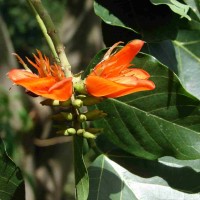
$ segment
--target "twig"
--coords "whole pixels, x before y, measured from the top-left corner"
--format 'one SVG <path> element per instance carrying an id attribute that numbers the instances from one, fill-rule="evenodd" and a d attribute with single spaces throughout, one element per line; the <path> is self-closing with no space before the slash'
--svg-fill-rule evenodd
<path id="1" fill-rule="evenodd" d="M 70 65 L 65 53 L 63 44 L 62 43 L 58 35 L 58 33 L 51 18 L 46 10 L 43 6 L 41 0 L 28 0 L 34 8 L 42 20 L 47 31 L 47 33 L 50 37 L 53 43 L 57 53 L 60 63 L 59 63 L 63 69 L 65 73 L 66 77 L 72 77 L 71 69 L 71 65 Z"/>
<path id="2" fill-rule="evenodd" d="M 43 147 L 50 146 L 63 143 L 70 142 L 72 141 L 72 137 L 66 136 L 68 137 L 64 136 L 59 136 L 61 137 L 56 137 L 48 139 L 37 139 L 39 138 L 34 139 L 34 144 L 38 146 Z"/>
<path id="3" fill-rule="evenodd" d="M 45 39 L 46 37 L 47 44 L 48 44 L 51 51 L 53 55 L 55 60 L 59 63 L 60 62 L 55 48 L 51 38 L 48 34 L 47 31 L 46 27 L 44 23 L 41 18 L 32 4 L 30 0 L 27 0 L 35 15 L 37 21 L 42 31 L 42 34 L 43 32 Z"/>

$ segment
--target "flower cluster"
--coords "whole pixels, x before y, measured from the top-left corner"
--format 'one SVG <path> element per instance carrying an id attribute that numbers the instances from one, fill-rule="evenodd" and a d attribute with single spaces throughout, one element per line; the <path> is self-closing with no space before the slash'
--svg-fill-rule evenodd
<path id="1" fill-rule="evenodd" d="M 153 82 L 149 80 L 150 76 L 147 72 L 141 69 L 137 68 L 129 68 L 132 66 L 131 62 L 133 59 L 141 49 L 144 43 L 143 41 L 139 40 L 133 40 L 125 46 L 119 51 L 113 53 L 113 50 L 118 46 L 120 42 L 113 45 L 107 52 L 104 57 L 102 61 L 96 65 L 92 71 L 86 78 L 84 84 L 87 93 L 92 96 L 96 97 L 100 97 L 115 98 L 126 95 L 136 92 L 148 90 L 152 90 L 156 87 Z M 48 58 L 42 55 L 41 51 L 37 51 L 38 56 L 34 55 L 35 63 L 27 58 L 27 61 L 38 71 L 38 75 L 29 70 L 13 69 L 8 73 L 8 77 L 16 84 L 22 86 L 31 92 L 39 96 L 55 100 L 61 101 L 65 101 L 69 99 L 72 95 L 73 88 L 72 77 L 66 77 L 60 66 L 56 64 L 51 65 Z M 25 64 L 22 59 L 18 56 L 17 57 L 24 66 Z"/>

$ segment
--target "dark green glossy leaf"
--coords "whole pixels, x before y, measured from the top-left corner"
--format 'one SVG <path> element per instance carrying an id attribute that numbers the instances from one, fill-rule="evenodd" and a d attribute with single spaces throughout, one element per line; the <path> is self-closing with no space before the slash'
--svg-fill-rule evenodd
<path id="1" fill-rule="evenodd" d="M 200 98 L 200 89 L 199 91 L 200 85 L 200 48 L 199 50 L 200 42 L 200 31 L 182 30 L 180 30 L 177 39 L 173 42 L 175 47 L 177 62 L 178 60 L 178 73 L 181 80 L 186 89 L 191 93 L 197 97 Z"/>
<path id="2" fill-rule="evenodd" d="M 101 17 L 104 22 L 110 25 L 121 27 L 131 30 L 136 33 L 138 33 L 140 38 L 148 42 L 151 41 L 159 41 L 167 39 L 175 39 L 178 29 L 178 24 L 180 20 L 180 16 L 171 11 L 169 7 L 165 5 L 161 5 L 157 6 L 153 5 L 149 0 L 131 1 L 127 0 L 118 0 L 120 1 L 112 0 L 107 1 L 99 0 L 95 0 L 94 5 L 94 9 L 96 14 Z M 115 27 L 113 33 L 110 37 L 115 37 Z M 134 39 L 135 35 L 133 32 L 132 38 L 130 39 Z"/>
<path id="3" fill-rule="evenodd" d="M 188 161 L 183 162 L 173 159 L 169 157 L 163 158 L 158 161 L 151 161 L 135 158 L 129 155 L 121 155 L 117 154 L 116 157 L 112 156 L 111 155 L 112 159 L 120 161 L 120 164 L 126 165 L 131 171 L 129 171 L 124 168 L 111 160 L 106 156 L 102 155 L 97 158 L 92 164 L 89 168 L 90 184 L 91 185 L 90 189 L 89 200 L 104 199 L 121 200 L 125 200 L 129 199 L 134 200 L 153 200 L 157 199 L 170 200 L 174 199 L 179 200 L 185 199 L 190 200 L 198 200 L 199 198 L 200 185 L 199 176 L 199 161 L 191 161 L 191 163 Z M 195 165 L 198 166 L 196 170 Z"/>
<path id="4" fill-rule="evenodd" d="M 146 43 L 143 48 L 142 51 L 145 53 L 147 53 L 153 56 L 157 59 L 162 63 L 167 66 L 177 74 L 178 70 L 177 67 L 177 63 L 175 51 L 174 47 L 171 41 L 170 40 L 166 40 L 158 43 Z"/>
<path id="5" fill-rule="evenodd" d="M 104 135 L 113 143 L 120 148 L 134 155 L 148 159 L 155 159 L 166 155 L 175 157 L 181 159 L 196 159 L 200 158 L 200 133 L 200 102 L 184 90 L 175 74 L 166 67 L 160 63 L 154 58 L 148 55 L 140 54 L 133 60 L 136 67 L 141 67 L 150 73 L 151 79 L 155 82 L 156 88 L 155 90 L 151 91 L 140 92 L 117 99 L 109 99 L 97 105 L 97 108 L 105 112 L 109 115 L 103 119 L 94 122 L 95 127 L 104 128 Z M 96 58 L 97 59 L 92 61 L 90 67 L 94 66 L 99 60 L 103 53 L 102 51 Z"/>
<path id="6" fill-rule="evenodd" d="M 76 199 L 79 200 L 87 200 L 88 196 L 89 186 L 89 179 L 87 170 L 84 162 L 83 155 L 83 137 L 75 136 L 74 137 L 74 157 L 75 175 L 76 193 Z"/>
<path id="7" fill-rule="evenodd" d="M 8 156 L 5 150 L 5 148 L 3 142 L 0 137 L 0 199 L 5 200 L 24 200 L 25 198 L 25 187 L 23 178 L 20 170 Z"/>
<path id="8" fill-rule="evenodd" d="M 184 17 L 190 20 L 191 18 L 190 19 L 189 15 L 187 15 L 189 8 L 189 6 L 181 3 L 179 1 L 175 0 L 150 0 L 153 4 L 158 5 L 160 5 L 165 4 L 169 6 L 172 11 L 178 14 L 182 17 Z"/>

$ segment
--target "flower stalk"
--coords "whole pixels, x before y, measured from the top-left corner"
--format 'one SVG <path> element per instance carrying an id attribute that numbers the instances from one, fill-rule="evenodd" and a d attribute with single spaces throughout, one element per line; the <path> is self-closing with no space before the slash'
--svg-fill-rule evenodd
<path id="1" fill-rule="evenodd" d="M 33 5 L 31 1 L 32 0 L 27 0 L 27 1 L 29 4 L 34 14 L 37 21 L 44 36 L 51 51 L 57 63 L 60 63 L 57 53 L 52 40 L 50 36 L 49 36 L 45 25 L 43 21 Z"/>
<path id="2" fill-rule="evenodd" d="M 47 41 L 51 40 L 48 38 L 50 37 L 54 46 L 60 62 L 57 64 L 60 64 L 64 71 L 66 77 L 72 77 L 71 68 L 71 66 L 66 56 L 64 49 L 64 47 L 58 35 L 58 31 L 57 31 L 51 18 L 46 10 L 43 5 L 41 1 L 42 0 L 28 0 L 29 3 L 34 11 L 34 13 L 37 15 L 35 16 L 39 15 L 38 19 L 41 18 L 40 23 L 42 19 L 41 27 L 43 28 L 45 37 L 47 40 Z M 55 55 L 54 49 L 52 53 Z M 47 38 L 47 33 L 50 36 L 48 37 Z M 52 46 L 51 42 L 48 43 Z M 46 27 L 46 31 L 45 29 L 44 27 Z M 53 49 L 52 47 L 51 49 Z"/>

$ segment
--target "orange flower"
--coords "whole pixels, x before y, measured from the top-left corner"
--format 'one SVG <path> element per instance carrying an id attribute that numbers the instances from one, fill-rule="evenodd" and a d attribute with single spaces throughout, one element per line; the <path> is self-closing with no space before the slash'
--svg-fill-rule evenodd
<path id="1" fill-rule="evenodd" d="M 11 70 L 8 74 L 8 77 L 16 84 L 24 87 L 29 91 L 30 91 L 35 94 L 41 96 L 51 99 L 55 100 L 64 101 L 68 100 L 71 97 L 72 93 L 72 78 L 66 78 L 60 66 L 56 65 L 57 64 L 51 65 L 50 66 L 49 59 L 45 56 L 43 57 L 42 53 L 39 51 L 37 51 L 38 55 L 38 58 L 34 53 L 35 63 L 30 60 L 27 58 L 28 62 L 34 67 L 35 67 L 38 72 L 38 76 L 29 70 L 15 69 Z M 22 65 L 26 66 L 26 65 L 21 58 L 17 55 L 16 55 Z"/>
<path id="2" fill-rule="evenodd" d="M 102 61 L 96 65 L 91 73 L 87 77 L 85 82 L 88 93 L 96 97 L 106 97 L 115 98 L 126 95 L 136 92 L 148 90 L 153 90 L 155 87 L 154 83 L 147 79 L 151 76 L 147 72 L 141 69 L 135 68 L 128 68 L 133 65 L 130 63 L 143 46 L 144 41 L 138 40 L 133 40 L 116 53 L 111 54 L 113 50 L 120 42 L 113 45 L 107 52 L 104 57 Z"/>

